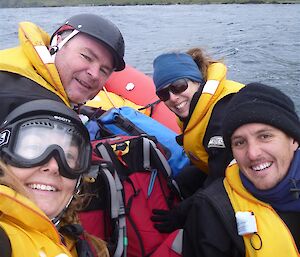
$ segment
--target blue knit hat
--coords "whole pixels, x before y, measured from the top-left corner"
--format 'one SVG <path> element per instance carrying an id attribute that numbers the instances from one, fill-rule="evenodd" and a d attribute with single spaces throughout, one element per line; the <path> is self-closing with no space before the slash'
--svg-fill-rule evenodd
<path id="1" fill-rule="evenodd" d="M 197 82 L 203 83 L 203 77 L 196 63 L 190 55 L 183 53 L 166 53 L 168 54 L 163 54 L 155 58 L 153 65 L 153 80 L 156 87 L 156 91 L 157 91 L 163 88 L 167 85 L 179 79 L 186 78 L 191 80 Z"/>

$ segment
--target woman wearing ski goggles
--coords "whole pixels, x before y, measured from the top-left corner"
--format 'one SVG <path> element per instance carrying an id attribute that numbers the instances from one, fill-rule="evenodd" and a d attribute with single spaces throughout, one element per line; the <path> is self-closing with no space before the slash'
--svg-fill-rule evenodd
<path id="1" fill-rule="evenodd" d="M 82 176 L 89 171 L 91 160 L 91 146 L 88 132 L 76 113 L 64 104 L 50 100 L 35 100 L 21 105 L 11 112 L 0 127 L 0 187 L 0 213 L 4 214 L 0 220 L 0 249 L 1 253 L 7 250 L 1 248 L 10 241 L 13 256 L 23 256 L 24 252 L 32 256 L 66 256 L 70 257 L 93 256 L 101 257 L 108 256 L 107 248 L 102 240 L 95 238 L 90 242 L 97 254 L 93 254 L 89 247 L 82 247 L 84 239 L 78 239 L 82 233 L 88 238 L 92 237 L 79 228 L 77 212 L 84 200 L 79 194 L 81 185 L 85 183 Z M 22 245 L 18 244 L 22 239 Z"/>
<path id="2" fill-rule="evenodd" d="M 5 127 L 5 130 L 1 132 L 4 137 L 7 133 L 7 143 L 0 146 L 4 160 L 8 163 L 17 167 L 25 168 L 42 165 L 47 162 L 52 158 L 55 158 L 60 167 L 59 171 L 62 176 L 73 179 L 77 178 L 88 170 L 90 163 L 91 147 L 87 136 L 84 137 L 85 131 L 65 121 L 54 115 L 55 116 L 45 118 L 44 116 L 23 119 Z"/>

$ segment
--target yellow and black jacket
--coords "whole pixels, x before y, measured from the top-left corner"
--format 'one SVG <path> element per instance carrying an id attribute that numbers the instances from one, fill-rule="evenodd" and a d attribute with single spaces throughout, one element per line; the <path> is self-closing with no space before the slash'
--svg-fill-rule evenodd
<path id="1" fill-rule="evenodd" d="M 51 56 L 47 47 L 50 42 L 50 36 L 38 26 L 30 22 L 21 22 L 19 25 L 19 46 L 12 48 L 0 50 L 0 88 L 1 92 L 0 97 L 1 106 L 0 123 L 4 120 L 8 113 L 18 106 L 28 101 L 45 98 L 63 102 L 68 106 L 71 105 L 62 84 L 57 70 L 55 66 L 53 57 Z M 107 110 L 113 107 L 129 106 L 138 109 L 142 107 L 118 95 L 111 92 L 105 92 L 101 90 L 95 99 L 88 102 L 89 106 L 95 107 Z M 147 115 L 147 110 L 143 111 Z"/>
<path id="2" fill-rule="evenodd" d="M 65 237 L 64 244 L 62 243 L 61 236 L 54 225 L 44 213 L 32 202 L 27 198 L 17 193 L 7 186 L 0 185 L 0 226 L 5 232 L 8 237 L 11 244 L 12 257 L 24 257 L 24 253 L 27 256 L 64 257 L 77 257 L 75 242 Z M 1 243 L 0 245 L 0 253 L 1 251 Z"/>
<path id="3" fill-rule="evenodd" d="M 2 50 L 0 52 L 0 69 L 1 93 L 0 97 L 1 105 L 0 123 L 5 118 L 10 111 L 19 105 L 28 101 L 38 99 L 43 99 L 45 98 L 63 102 L 70 107 L 70 104 L 65 91 L 60 80 L 59 75 L 57 71 L 52 58 L 47 48 L 49 44 L 50 36 L 40 28 L 34 24 L 29 22 L 21 22 L 19 26 L 19 37 L 20 45 L 16 47 Z"/>
<path id="4" fill-rule="evenodd" d="M 226 79 L 226 75 L 227 69 L 225 65 L 221 63 L 215 63 L 208 66 L 207 77 L 207 81 L 201 92 L 196 92 L 192 99 L 188 118 L 178 123 L 184 133 L 176 138 L 178 143 L 183 145 L 185 151 L 188 155 L 193 164 L 197 167 L 197 171 L 192 167 L 187 167 L 181 175 L 176 177 L 177 182 L 184 193 L 186 192 L 186 188 L 193 189 L 188 191 L 189 196 L 200 187 L 206 187 L 219 177 L 223 178 L 227 166 L 233 158 L 231 151 L 225 148 L 222 135 L 222 121 L 226 107 L 234 94 L 241 89 L 244 85 Z M 193 201 L 193 197 L 189 197 L 182 202 L 177 206 L 177 210 L 183 220 L 185 219 Z M 203 182 L 201 175 L 207 176 L 208 175 Z M 202 173 L 198 172 L 199 168 Z"/>
<path id="5" fill-rule="evenodd" d="M 268 204 L 257 199 L 245 189 L 241 181 L 237 164 L 235 164 L 226 169 L 226 177 L 224 181 L 224 185 L 232 206 L 236 214 L 237 211 L 245 212 L 249 211 L 253 212 L 256 218 L 257 232 L 258 236 L 254 234 L 243 236 L 246 252 L 245 256 L 248 257 L 275 257 L 273 256 L 280 257 L 298 257 L 299 255 L 298 250 L 292 235 L 286 224 L 272 207 Z"/>
<path id="6" fill-rule="evenodd" d="M 268 204 L 257 199 L 246 190 L 241 181 L 238 167 L 236 163 L 232 163 L 226 170 L 226 178 L 214 181 L 210 186 L 203 190 L 197 192 L 194 196 L 194 201 L 185 224 L 183 251 L 183 257 L 187 257 L 191 256 L 198 257 L 285 257 L 294 257 L 299 256 L 300 240 L 299 226 L 300 212 L 277 212 Z M 237 222 L 235 216 L 236 211 L 247 212 L 253 212 L 255 216 L 257 228 L 257 233 L 252 233 L 242 236 L 238 236 Z"/>
<path id="7" fill-rule="evenodd" d="M 183 147 L 193 163 L 196 166 L 205 173 L 209 173 L 209 168 L 208 161 L 209 157 L 208 148 L 225 148 L 222 137 L 221 130 L 221 117 L 216 112 L 215 106 L 223 101 L 225 97 L 233 94 L 240 90 L 245 85 L 226 79 L 226 72 L 227 70 L 225 65 L 221 63 L 215 63 L 208 66 L 207 77 L 207 81 L 189 118 L 188 122 L 185 124 L 179 123 L 179 124 L 183 131 Z M 227 106 L 225 101 L 219 109 L 220 113 Z M 211 123 L 212 115 L 215 115 L 219 118 L 215 118 L 214 124 Z M 215 131 L 211 132 L 209 127 L 214 127 Z"/>
<path id="8" fill-rule="evenodd" d="M 62 84 L 57 70 L 55 66 L 53 57 L 51 56 L 47 47 L 49 44 L 50 39 L 49 35 L 36 25 L 30 22 L 21 22 L 19 25 L 19 38 L 20 44 L 18 47 L 7 49 L 0 51 L 0 70 L 18 74 L 35 82 L 39 85 L 56 94 L 67 104 L 69 104 L 67 96 Z"/>

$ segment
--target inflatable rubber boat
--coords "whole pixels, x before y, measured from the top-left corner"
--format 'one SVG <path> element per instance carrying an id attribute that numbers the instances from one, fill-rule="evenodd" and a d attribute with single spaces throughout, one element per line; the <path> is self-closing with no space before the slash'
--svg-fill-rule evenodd
<path id="1" fill-rule="evenodd" d="M 155 93 L 155 86 L 151 77 L 127 64 L 125 69 L 119 72 L 114 72 L 110 77 L 105 86 L 93 100 L 87 102 L 85 105 L 96 108 L 101 108 L 105 110 L 115 107 L 129 106 L 151 117 L 171 129 L 177 133 L 180 132 L 176 119 L 176 115 L 166 107 L 164 103 L 159 100 Z"/>

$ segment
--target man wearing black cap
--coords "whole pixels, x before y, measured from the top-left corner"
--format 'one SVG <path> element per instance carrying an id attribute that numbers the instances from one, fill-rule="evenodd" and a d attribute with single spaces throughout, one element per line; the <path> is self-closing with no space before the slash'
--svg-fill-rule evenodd
<path id="1" fill-rule="evenodd" d="M 190 212 L 185 226 L 183 256 L 219 257 L 262 256 L 290 257 L 299 256 L 300 243 L 300 201 L 299 197 L 300 189 L 300 153 L 299 149 L 300 135 L 300 122 L 293 103 L 290 98 L 277 89 L 262 84 L 252 83 L 239 91 L 232 99 L 226 111 L 223 126 L 223 135 L 226 146 L 230 147 L 235 159 L 227 168 L 225 180 L 218 180 L 201 192 L 199 191 L 195 197 L 193 206 Z"/>
<path id="2" fill-rule="evenodd" d="M 62 102 L 71 107 L 75 107 L 82 104 L 91 99 L 102 89 L 105 83 L 113 71 L 120 71 L 125 68 L 124 55 L 124 42 L 122 34 L 116 26 L 108 20 L 98 15 L 90 14 L 79 14 L 73 16 L 68 19 L 55 31 L 51 37 L 38 26 L 30 22 L 21 22 L 19 25 L 19 33 L 20 45 L 14 48 L 5 49 L 0 51 L 0 70 L 1 92 L 0 97 L 1 107 L 0 122 L 16 107 L 28 101 L 38 99 L 50 99 Z"/>

